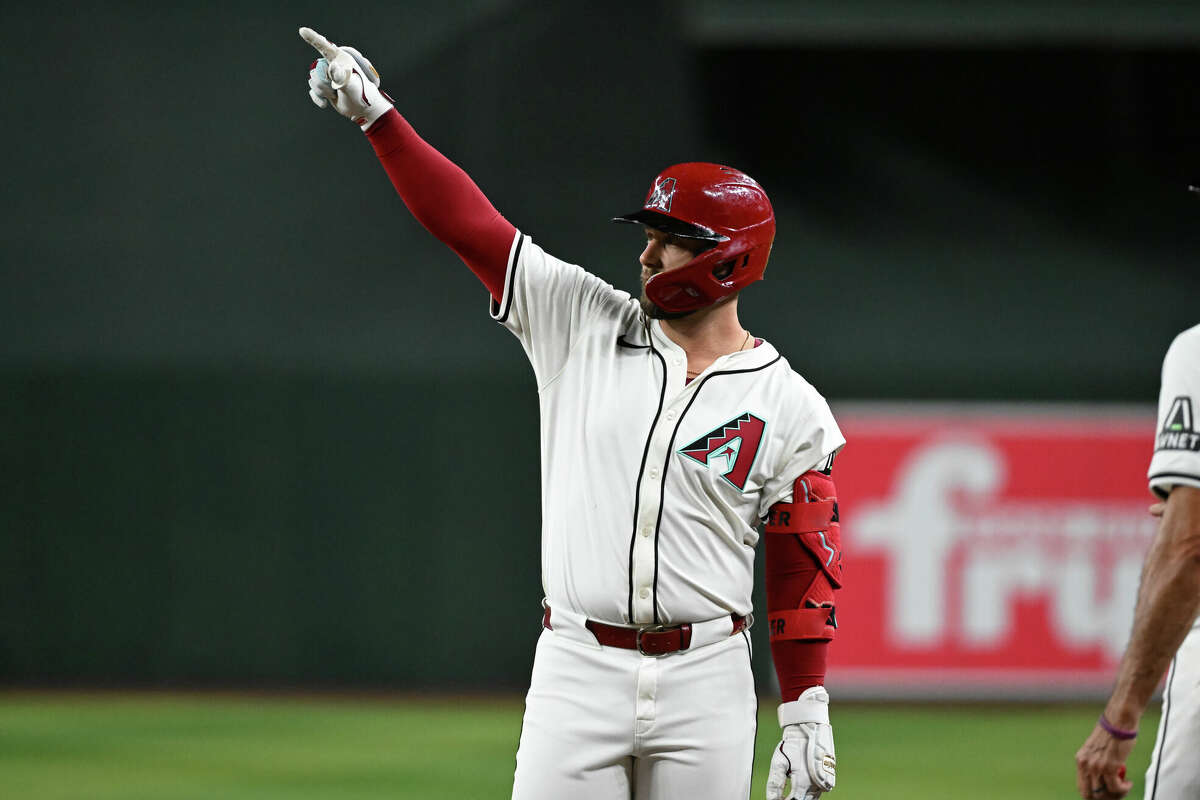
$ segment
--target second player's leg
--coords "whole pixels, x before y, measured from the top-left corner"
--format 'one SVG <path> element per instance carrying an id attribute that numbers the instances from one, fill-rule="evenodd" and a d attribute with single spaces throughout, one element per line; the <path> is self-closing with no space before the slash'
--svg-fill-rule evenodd
<path id="1" fill-rule="evenodd" d="M 1146 774 L 1145 800 L 1165 800 L 1200 797 L 1200 760 L 1196 754 L 1200 745 L 1200 628 L 1193 628 L 1179 650 L 1173 663 L 1164 693 L 1163 711 L 1151 762 Z"/>

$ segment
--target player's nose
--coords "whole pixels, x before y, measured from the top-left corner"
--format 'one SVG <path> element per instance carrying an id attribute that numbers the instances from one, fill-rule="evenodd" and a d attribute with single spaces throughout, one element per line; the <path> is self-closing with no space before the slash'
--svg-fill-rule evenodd
<path id="1" fill-rule="evenodd" d="M 660 266 L 660 253 L 656 242 L 650 239 L 639 257 L 639 262 L 644 269 L 653 270 Z"/>

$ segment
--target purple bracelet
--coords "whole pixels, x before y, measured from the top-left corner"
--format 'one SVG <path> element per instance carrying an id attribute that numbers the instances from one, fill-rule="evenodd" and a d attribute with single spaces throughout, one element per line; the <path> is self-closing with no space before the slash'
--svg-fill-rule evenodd
<path id="1" fill-rule="evenodd" d="M 1115 739 L 1122 740 L 1130 740 L 1136 738 L 1138 734 L 1137 730 L 1127 730 L 1119 728 L 1111 724 L 1102 712 L 1098 719 L 1099 726 Z"/>

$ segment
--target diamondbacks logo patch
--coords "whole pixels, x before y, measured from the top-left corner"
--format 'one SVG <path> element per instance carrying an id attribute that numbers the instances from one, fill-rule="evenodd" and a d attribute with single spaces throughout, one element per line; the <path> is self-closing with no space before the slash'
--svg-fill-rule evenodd
<path id="1" fill-rule="evenodd" d="M 669 177 L 657 180 L 645 204 L 645 208 L 661 211 L 665 213 L 670 211 L 677 180 Z"/>
<path id="2" fill-rule="evenodd" d="M 743 492 L 761 444 L 766 425 L 765 421 L 747 412 L 714 429 L 678 451 L 682 455 L 710 469 L 717 470 L 728 483 Z"/>
<path id="3" fill-rule="evenodd" d="M 1165 418 L 1164 425 L 1157 438 L 1156 451 L 1169 450 L 1200 451 L 1200 434 L 1195 431 L 1191 397 L 1181 396 L 1175 398 Z"/>

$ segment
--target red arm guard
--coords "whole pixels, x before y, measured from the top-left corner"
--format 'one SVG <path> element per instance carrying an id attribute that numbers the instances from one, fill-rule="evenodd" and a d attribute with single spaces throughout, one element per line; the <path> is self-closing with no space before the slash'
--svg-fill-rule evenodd
<path id="1" fill-rule="evenodd" d="M 792 502 L 772 505 L 764 526 L 766 557 L 766 587 L 771 649 L 784 703 L 795 699 L 806 689 L 824 683 L 828 645 L 836 630 L 834 591 L 842 586 L 842 566 L 836 490 L 832 479 L 824 473 L 811 471 L 801 476 L 794 484 Z"/>
<path id="2" fill-rule="evenodd" d="M 368 130 L 367 135 L 395 188 L 415 218 L 438 239 L 453 249 L 488 289 L 495 299 L 501 300 L 509 253 L 516 230 L 492 205 L 465 172 L 423 140 L 395 109 L 389 111 Z"/>

